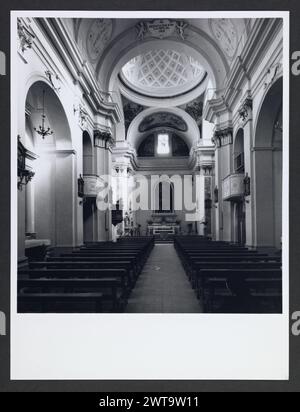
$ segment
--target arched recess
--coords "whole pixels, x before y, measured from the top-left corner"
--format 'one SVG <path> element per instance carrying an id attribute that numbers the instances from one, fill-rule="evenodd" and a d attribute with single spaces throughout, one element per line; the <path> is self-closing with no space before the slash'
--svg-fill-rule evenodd
<path id="1" fill-rule="evenodd" d="M 95 198 L 87 197 L 83 202 L 83 238 L 84 242 L 90 241 L 94 241 L 95 223 L 95 215 L 96 205 Z M 83 142 L 83 176 L 92 175 L 94 171 L 93 163 L 93 146 L 91 138 L 88 132 L 84 131 L 82 136 Z"/>
<path id="2" fill-rule="evenodd" d="M 75 153 L 72 149 L 71 129 L 64 108 L 58 96 L 45 81 L 36 81 L 30 87 L 26 95 L 25 108 L 25 135 L 22 139 L 25 147 L 32 152 L 34 160 L 31 165 L 35 174 L 32 180 L 23 191 L 19 191 L 19 201 L 24 191 L 26 199 L 25 207 L 26 229 L 31 228 L 26 238 L 49 239 L 52 246 L 75 246 L 76 230 L 75 209 L 77 198 L 77 194 L 75 166 Z M 43 137 L 35 129 L 39 130 L 39 126 L 42 125 L 43 103 L 44 94 L 45 129 L 49 128 L 54 132 Z M 24 225 L 19 221 L 19 230 L 24 231 Z M 22 208 L 21 200 L 18 208 Z"/>
<path id="3" fill-rule="evenodd" d="M 282 224 L 282 123 L 283 85 L 282 78 L 279 78 L 266 92 L 265 96 L 260 109 L 256 126 L 255 135 L 254 165 L 255 169 L 255 181 L 254 188 L 255 192 L 256 232 L 256 243 L 258 247 L 272 247 L 281 248 Z"/>
<path id="4" fill-rule="evenodd" d="M 140 124 L 142 123 L 144 119 L 154 115 L 161 112 L 165 113 L 174 114 L 177 118 L 182 120 L 186 125 L 186 130 L 182 131 L 162 126 L 161 128 L 172 131 L 175 131 L 185 142 L 190 149 L 200 140 L 200 132 L 196 122 L 188 113 L 181 109 L 171 107 L 173 108 L 150 108 L 143 111 L 138 115 L 135 118 L 130 125 L 127 135 L 127 140 L 134 149 L 137 149 L 145 137 L 149 134 L 149 130 L 142 132 L 139 129 Z M 150 131 L 154 132 L 156 129 L 154 128 Z"/>
<path id="5" fill-rule="evenodd" d="M 234 242 L 244 246 L 246 242 L 246 216 L 245 199 L 237 199 L 233 204 L 233 212 L 234 218 L 233 222 L 234 226 Z M 244 143 L 244 131 L 241 127 L 237 133 L 235 137 L 234 143 L 233 158 L 233 168 L 234 173 L 244 175 L 245 171 L 245 166 Z"/>
<path id="6" fill-rule="evenodd" d="M 159 181 L 156 185 L 154 189 L 154 208 L 153 212 L 158 214 L 163 213 L 174 213 L 174 185 L 171 181 L 165 180 L 163 181 Z"/>
<path id="7" fill-rule="evenodd" d="M 91 138 L 88 132 L 84 130 L 82 140 L 83 138 L 83 173 L 84 175 L 88 175 L 93 174 L 93 147 Z"/>
<path id="8" fill-rule="evenodd" d="M 234 159 L 233 158 L 234 163 L 234 172 L 237 173 L 244 173 L 245 166 L 244 161 L 244 131 L 242 128 L 238 130 L 234 143 L 234 155 L 233 153 Z"/>

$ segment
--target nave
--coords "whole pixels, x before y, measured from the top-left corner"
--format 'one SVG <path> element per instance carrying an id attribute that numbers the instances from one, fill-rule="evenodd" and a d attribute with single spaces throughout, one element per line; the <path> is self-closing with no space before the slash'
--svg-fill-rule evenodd
<path id="1" fill-rule="evenodd" d="M 69 253 L 47 257 L 42 261 L 31 261 L 27 267 L 19 271 L 18 292 L 19 312 L 46 313 L 76 313 L 80 312 L 111 313 L 272 313 L 282 313 L 282 284 L 281 257 L 222 242 L 213 242 L 204 238 L 191 236 L 183 237 L 177 236 L 173 244 L 155 244 L 154 237 L 121 239 L 117 244 L 109 243 L 90 243 Z"/>
<path id="2" fill-rule="evenodd" d="M 177 254 L 173 244 L 167 243 L 157 243 L 154 248 L 128 301 L 128 305 L 125 309 L 126 313 L 197 313 L 202 312 L 200 301 L 198 301 L 185 273 L 184 269 Z"/>
<path id="3" fill-rule="evenodd" d="M 283 69 L 283 20 L 279 18 L 155 18 L 94 18 L 37 17 L 17 19 L 16 95 L 15 100 L 17 129 L 13 140 L 17 155 L 17 203 L 18 307 L 18 312 L 80 313 L 280 313 L 282 309 L 281 253 L 288 241 L 282 225 L 287 214 L 285 190 L 288 186 L 284 152 L 288 152 L 283 92 L 287 84 Z"/>

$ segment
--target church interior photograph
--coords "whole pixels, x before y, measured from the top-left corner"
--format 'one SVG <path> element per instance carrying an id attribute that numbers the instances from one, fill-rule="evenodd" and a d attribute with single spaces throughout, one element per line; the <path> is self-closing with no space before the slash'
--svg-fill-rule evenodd
<path id="1" fill-rule="evenodd" d="M 17 17 L 15 34 L 17 61 L 15 83 L 18 96 L 15 110 L 18 181 L 13 183 L 17 194 L 18 267 L 17 286 L 17 313 L 98 313 L 149 314 L 158 313 L 281 314 L 283 301 L 282 280 L 283 170 L 283 83 L 283 20 L 279 18 L 192 18 L 188 19 L 78 18 L 64 17 Z"/>

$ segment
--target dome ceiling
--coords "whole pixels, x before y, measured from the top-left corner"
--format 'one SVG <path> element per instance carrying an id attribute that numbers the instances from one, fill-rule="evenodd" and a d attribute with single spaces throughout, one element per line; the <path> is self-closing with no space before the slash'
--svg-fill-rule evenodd
<path id="1" fill-rule="evenodd" d="M 199 62 L 192 57 L 178 51 L 161 49 L 162 50 L 151 50 L 130 60 L 121 70 L 121 79 L 125 82 L 127 86 L 144 95 L 155 97 L 170 97 L 182 94 L 191 90 L 201 83 L 206 76 L 206 72 Z"/>

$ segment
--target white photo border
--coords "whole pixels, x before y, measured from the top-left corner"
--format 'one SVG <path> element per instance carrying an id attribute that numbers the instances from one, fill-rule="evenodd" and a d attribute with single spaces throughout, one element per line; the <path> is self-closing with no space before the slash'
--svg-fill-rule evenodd
<path id="1" fill-rule="evenodd" d="M 17 127 L 14 116 L 18 94 L 16 78 L 17 40 L 17 17 L 38 17 L 125 18 L 145 18 L 145 11 L 11 11 L 11 18 L 11 380 L 289 380 L 289 374 L 289 33 L 289 12 L 273 11 L 223 11 L 205 12 L 147 11 L 147 18 L 234 18 L 283 18 L 283 74 L 283 137 L 284 141 L 283 154 L 283 315 L 158 314 L 17 314 L 17 307 L 17 137 Z"/>

